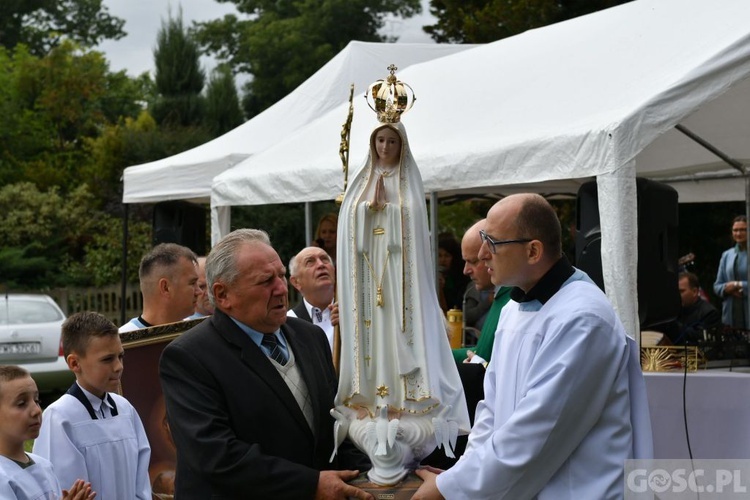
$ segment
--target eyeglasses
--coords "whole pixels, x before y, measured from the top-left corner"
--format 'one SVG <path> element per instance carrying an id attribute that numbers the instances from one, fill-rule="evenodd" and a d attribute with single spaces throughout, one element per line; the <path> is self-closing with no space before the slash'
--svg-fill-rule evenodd
<path id="1" fill-rule="evenodd" d="M 523 239 L 501 240 L 494 240 L 483 230 L 479 230 L 480 236 L 483 243 L 487 243 L 489 250 L 492 254 L 496 254 L 496 247 L 502 245 L 516 243 L 527 243 L 533 241 L 530 239 Z"/>

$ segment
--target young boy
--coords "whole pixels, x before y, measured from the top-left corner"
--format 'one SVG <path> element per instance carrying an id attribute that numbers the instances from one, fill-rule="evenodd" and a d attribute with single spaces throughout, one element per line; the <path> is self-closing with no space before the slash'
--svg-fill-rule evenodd
<path id="1" fill-rule="evenodd" d="M 76 479 L 69 491 L 61 491 L 60 484 L 53 471 L 51 463 L 41 456 L 24 453 L 24 441 L 38 437 L 42 419 L 42 413 L 39 403 L 37 386 L 27 371 L 15 365 L 0 366 L 0 499 L 15 499 L 74 500 L 93 499 L 95 495 L 91 490 L 90 484 Z"/>
<path id="2" fill-rule="evenodd" d="M 62 484 L 68 484 L 76 477 L 89 481 L 101 500 L 119 498 L 152 500 L 148 472 L 150 448 L 141 420 L 132 405 L 124 398 L 112 392 L 117 390 L 123 369 L 124 352 L 116 326 L 103 315 L 93 312 L 82 312 L 71 315 L 62 325 L 62 345 L 67 364 L 76 377 L 76 381 L 66 393 L 44 411 L 44 424 L 33 448 L 33 452 L 50 459 Z"/>

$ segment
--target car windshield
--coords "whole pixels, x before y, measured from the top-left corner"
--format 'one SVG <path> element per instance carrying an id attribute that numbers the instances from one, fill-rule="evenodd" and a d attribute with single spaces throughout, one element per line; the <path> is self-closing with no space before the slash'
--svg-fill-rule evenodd
<path id="1" fill-rule="evenodd" d="M 46 302 L 37 300 L 16 299 L 10 298 L 11 299 L 2 298 L 0 301 L 0 324 L 28 324 L 52 322 L 64 319 L 60 312 L 52 305 Z"/>

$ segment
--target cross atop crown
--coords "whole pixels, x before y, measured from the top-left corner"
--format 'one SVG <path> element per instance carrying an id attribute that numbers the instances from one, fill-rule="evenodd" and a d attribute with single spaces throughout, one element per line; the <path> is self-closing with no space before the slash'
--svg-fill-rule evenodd
<path id="1" fill-rule="evenodd" d="M 413 89 L 407 84 L 398 80 L 395 74 L 398 68 L 393 63 L 387 67 L 389 74 L 386 79 L 377 80 L 369 86 L 365 97 L 370 108 L 377 113 L 378 120 L 382 123 L 395 123 L 400 121 L 401 114 L 411 109 L 416 99 Z"/>

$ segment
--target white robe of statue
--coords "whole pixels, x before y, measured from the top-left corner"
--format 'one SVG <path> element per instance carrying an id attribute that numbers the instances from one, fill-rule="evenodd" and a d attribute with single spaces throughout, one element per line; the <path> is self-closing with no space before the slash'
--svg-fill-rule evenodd
<path id="1" fill-rule="evenodd" d="M 435 288 L 433 259 L 429 244 L 428 227 L 422 180 L 408 145 L 405 129 L 401 123 L 380 124 L 372 133 L 368 158 L 349 186 L 341 208 L 338 230 L 337 275 L 341 341 L 340 377 L 335 409 L 337 440 L 347 428 L 351 439 L 374 463 L 369 479 L 380 484 L 395 484 L 437 446 L 451 447 L 457 433 L 468 433 L 470 426 L 462 387 L 449 345 L 444 317 Z M 385 169 L 380 165 L 374 143 L 376 134 L 387 126 L 402 139 L 398 165 Z M 378 199 L 375 188 L 381 178 L 385 196 Z M 380 208 L 376 200 L 386 201 Z"/>

